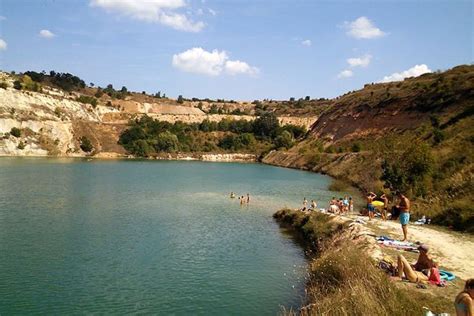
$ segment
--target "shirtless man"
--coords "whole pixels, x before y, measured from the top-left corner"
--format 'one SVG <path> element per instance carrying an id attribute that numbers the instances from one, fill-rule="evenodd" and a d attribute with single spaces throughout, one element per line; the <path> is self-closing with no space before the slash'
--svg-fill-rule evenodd
<path id="1" fill-rule="evenodd" d="M 375 212 L 375 208 L 372 202 L 377 195 L 375 193 L 371 192 L 369 192 L 367 196 L 367 206 L 369 218 L 370 221 L 373 217 L 374 219 Z"/>
<path id="2" fill-rule="evenodd" d="M 401 224 L 404 237 L 402 241 L 408 240 L 407 239 L 407 234 L 408 236 L 407 227 L 409 222 L 410 216 L 410 202 L 408 198 L 401 193 L 401 192 L 397 191 L 397 193 L 396 193 L 400 200 L 398 206 L 400 213 L 399 219 Z"/>
<path id="3" fill-rule="evenodd" d="M 388 201 L 388 199 L 385 194 L 382 194 L 380 197 L 384 203 L 383 209 L 382 212 L 382 218 L 383 220 L 387 220 Z"/>

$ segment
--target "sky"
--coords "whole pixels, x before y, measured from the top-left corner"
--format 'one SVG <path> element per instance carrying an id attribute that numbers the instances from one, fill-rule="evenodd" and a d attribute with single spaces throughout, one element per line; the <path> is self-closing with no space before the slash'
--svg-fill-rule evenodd
<path id="1" fill-rule="evenodd" d="M 239 100 L 269 99 L 282 100 L 292 97 L 331 98 L 362 87 L 365 83 L 394 81 L 432 71 L 449 69 L 457 65 L 473 63 L 473 1 L 456 0 L 430 1 L 360 0 L 305 0 L 26 0 L 0 0 L 0 70 L 22 72 L 27 70 L 69 72 L 102 87 L 112 83 L 117 88 L 125 86 L 132 91 L 155 93 L 160 91 L 170 97 L 221 98 Z"/>

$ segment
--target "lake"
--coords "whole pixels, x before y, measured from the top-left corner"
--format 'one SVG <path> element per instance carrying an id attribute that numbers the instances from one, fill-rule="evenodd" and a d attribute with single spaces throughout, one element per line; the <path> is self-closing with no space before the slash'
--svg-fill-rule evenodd
<path id="1" fill-rule="evenodd" d="M 183 315 L 188 314 L 216 314 L 274 315 L 284 308 L 297 308 L 303 301 L 306 261 L 303 251 L 272 219 L 272 213 L 285 206 L 300 207 L 304 196 L 326 203 L 334 193 L 328 191 L 329 177 L 313 173 L 257 164 L 163 161 L 18 158 L 0 158 L 0 314 L 116 314 L 143 313 Z M 241 195 L 250 193 L 250 204 L 241 206 L 238 199 L 228 198 L 231 191 Z"/>

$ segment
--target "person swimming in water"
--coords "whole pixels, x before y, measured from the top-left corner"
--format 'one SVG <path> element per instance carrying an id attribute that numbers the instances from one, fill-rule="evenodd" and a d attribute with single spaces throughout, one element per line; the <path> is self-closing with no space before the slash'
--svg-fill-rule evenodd
<path id="1" fill-rule="evenodd" d="M 235 198 L 235 193 L 233 192 L 230 193 L 230 198 Z"/>

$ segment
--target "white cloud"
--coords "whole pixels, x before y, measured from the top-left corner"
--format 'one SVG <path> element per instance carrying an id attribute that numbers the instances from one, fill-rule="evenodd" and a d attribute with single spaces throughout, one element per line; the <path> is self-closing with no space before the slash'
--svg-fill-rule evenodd
<path id="1" fill-rule="evenodd" d="M 178 54 L 174 54 L 172 60 L 172 65 L 182 71 L 213 76 L 217 76 L 225 72 L 230 75 L 244 74 L 251 75 L 255 75 L 259 73 L 259 69 L 251 66 L 245 62 L 237 60 L 229 60 L 229 57 L 225 51 L 214 50 L 209 52 L 199 47 L 195 47 Z"/>
<path id="2" fill-rule="evenodd" d="M 387 34 L 381 30 L 374 25 L 367 17 L 362 16 L 351 22 L 345 22 L 345 26 L 348 30 L 347 34 L 352 37 L 360 39 L 371 39 L 381 37 Z"/>
<path id="3" fill-rule="evenodd" d="M 39 36 L 45 38 L 50 39 L 55 37 L 56 35 L 50 31 L 45 29 L 44 29 L 39 32 Z"/>
<path id="4" fill-rule="evenodd" d="M 0 16 L 0 21 L 2 21 L 6 20 L 6 17 L 4 16 Z"/>
<path id="5" fill-rule="evenodd" d="M 196 14 L 199 15 L 203 15 L 204 13 L 203 9 L 200 8 L 196 10 Z"/>
<path id="6" fill-rule="evenodd" d="M 211 15 L 216 16 L 217 14 L 218 13 L 214 10 L 209 8 L 208 11 Z"/>
<path id="7" fill-rule="evenodd" d="M 341 71 L 338 75 L 338 78 L 348 78 L 353 76 L 353 72 L 350 70 L 345 70 Z"/>
<path id="8" fill-rule="evenodd" d="M 303 40 L 301 43 L 302 45 L 307 46 L 308 46 L 308 47 L 312 45 L 312 44 L 311 40 L 307 39 L 308 40 Z"/>
<path id="9" fill-rule="evenodd" d="M 0 51 L 6 50 L 7 48 L 7 44 L 4 40 L 0 38 Z"/>
<path id="10" fill-rule="evenodd" d="M 421 65 L 416 65 L 413 67 L 407 70 L 398 73 L 394 73 L 388 76 L 385 76 L 380 82 L 402 81 L 406 78 L 419 76 L 423 74 L 432 72 L 432 70 L 430 70 L 426 64 L 419 64 Z"/>
<path id="11" fill-rule="evenodd" d="M 349 67 L 359 67 L 357 66 L 363 67 L 367 67 L 370 63 L 372 56 L 370 55 L 366 55 L 361 57 L 356 57 L 347 59 L 347 63 L 351 66 Z"/>
<path id="12" fill-rule="evenodd" d="M 244 62 L 238 60 L 234 61 L 228 60 L 230 61 L 226 61 L 225 66 L 225 70 L 228 74 L 232 75 L 243 74 L 251 75 L 253 76 L 258 74 L 259 73 L 259 69 L 255 67 L 253 67 Z"/>
<path id="13" fill-rule="evenodd" d="M 105 9 L 106 11 L 115 13 L 135 19 L 152 23 L 159 23 L 168 26 L 177 30 L 192 32 L 199 32 L 204 28 L 205 24 L 201 21 L 195 22 L 191 21 L 186 15 L 176 12 L 176 10 L 187 6 L 187 3 L 183 0 L 91 0 L 89 4 L 93 7 L 99 7 Z"/>

